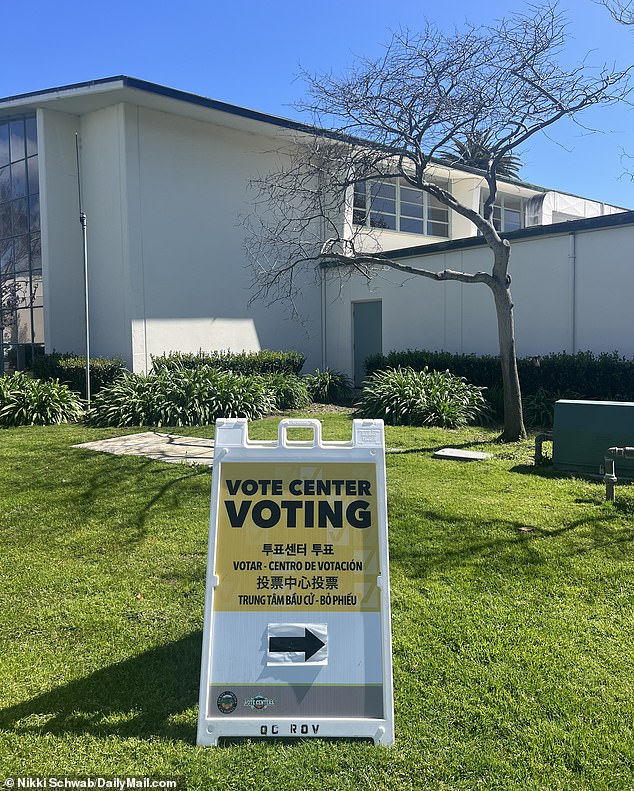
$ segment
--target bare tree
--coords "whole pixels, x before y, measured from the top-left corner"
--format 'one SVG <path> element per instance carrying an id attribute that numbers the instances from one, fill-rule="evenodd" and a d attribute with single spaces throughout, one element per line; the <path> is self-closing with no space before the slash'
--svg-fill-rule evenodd
<path id="1" fill-rule="evenodd" d="M 257 196 L 254 213 L 248 218 L 248 247 L 256 267 L 255 292 L 270 299 L 292 298 L 297 292 L 299 270 L 327 260 L 338 264 L 342 271 L 359 272 L 370 278 L 378 266 L 434 280 L 486 285 L 492 291 L 496 312 L 504 394 L 504 441 L 514 441 L 525 436 L 515 350 L 514 322 L 509 270 L 510 244 L 496 229 L 493 218 L 501 162 L 520 145 L 564 117 L 574 117 L 587 107 L 619 101 L 627 92 L 628 72 L 605 68 L 594 70 L 584 65 L 567 67 L 559 63 L 566 26 L 555 5 L 546 4 L 485 27 L 469 26 L 448 36 L 428 23 L 420 33 L 402 31 L 394 35 L 382 58 L 362 60 L 341 79 L 329 74 L 308 76 L 308 98 L 300 107 L 313 113 L 321 132 L 304 138 L 299 134 L 286 152 L 277 171 L 253 181 Z M 352 221 L 352 192 L 356 184 L 401 179 L 472 222 L 491 250 L 493 259 L 491 272 L 432 271 L 403 264 L 386 253 L 368 254 L 368 238 L 377 232 Z M 489 191 L 481 212 L 460 202 L 448 187 L 433 180 L 434 164 L 452 140 L 486 139 L 489 156 L 482 174 Z"/>
<path id="2" fill-rule="evenodd" d="M 599 4 L 605 6 L 616 22 L 627 26 L 634 25 L 634 0 L 602 0 Z"/>
<path id="3" fill-rule="evenodd" d="M 24 301 L 23 289 L 18 282 L 16 285 L 15 280 L 6 280 L 0 279 L 0 331 L 14 324 L 15 311 Z"/>
<path id="4" fill-rule="evenodd" d="M 14 323 L 15 315 L 15 310 L 20 307 L 24 299 L 24 287 L 20 282 L 16 282 L 11 268 L 6 264 L 0 266 L 0 332 Z M 0 253 L 4 251 L 6 244 L 3 239 L 0 243 Z"/>
<path id="5" fill-rule="evenodd" d="M 27 274 L 14 276 L 13 267 L 11 263 L 0 264 L 0 332 L 10 327 L 14 327 L 16 323 L 16 309 L 27 307 L 33 304 L 36 294 L 36 286 L 29 286 L 29 278 Z M 0 261 L 11 258 L 14 252 L 20 260 L 28 256 L 28 237 L 22 235 L 17 243 L 10 239 L 0 239 Z"/>
<path id="6" fill-rule="evenodd" d="M 634 0 L 595 0 L 598 4 L 606 8 L 616 22 L 624 26 L 634 26 Z M 634 181 L 634 172 L 631 168 L 630 160 L 634 159 L 632 155 L 622 151 L 622 159 L 624 163 L 625 170 L 624 174 Z"/>

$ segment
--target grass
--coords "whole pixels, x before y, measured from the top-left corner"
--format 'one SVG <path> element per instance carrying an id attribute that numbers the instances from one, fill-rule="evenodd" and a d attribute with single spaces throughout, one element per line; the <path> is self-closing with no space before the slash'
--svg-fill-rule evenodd
<path id="1" fill-rule="evenodd" d="M 634 487 L 619 486 L 616 504 L 605 503 L 602 484 L 557 475 L 550 467 L 532 467 L 532 444 L 496 445 L 493 430 L 386 429 L 397 744 L 387 749 L 353 741 L 237 742 L 221 748 L 196 748 L 195 737 L 210 481 L 210 470 L 72 449 L 74 443 L 131 432 L 124 430 L 57 426 L 7 429 L 0 432 L 0 564 L 0 777 L 70 775 L 179 777 L 189 789 L 431 789 L 634 789 Z M 480 465 L 432 460 L 433 449 L 450 445 L 493 452 L 495 458 Z M 325 439 L 350 437 L 350 422 L 346 413 L 323 413 Z M 268 419 L 250 425 L 251 437 L 274 438 L 278 420 Z M 180 432 L 208 436 L 213 430 L 200 428 Z"/>

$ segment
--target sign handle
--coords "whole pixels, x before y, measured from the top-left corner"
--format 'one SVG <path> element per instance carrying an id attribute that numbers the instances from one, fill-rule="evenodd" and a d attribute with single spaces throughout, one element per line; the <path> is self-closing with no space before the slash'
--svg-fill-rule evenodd
<path id="1" fill-rule="evenodd" d="M 307 418 L 288 418 L 280 421 L 278 429 L 278 445 L 282 447 L 292 447 L 296 446 L 305 447 L 322 447 L 322 426 L 319 420 Z M 287 434 L 288 428 L 309 428 L 313 430 L 313 440 L 299 441 L 288 440 Z"/>

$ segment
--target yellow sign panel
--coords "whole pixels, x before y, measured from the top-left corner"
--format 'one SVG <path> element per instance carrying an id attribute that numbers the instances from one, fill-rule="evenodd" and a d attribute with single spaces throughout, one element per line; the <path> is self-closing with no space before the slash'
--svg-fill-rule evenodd
<path id="1" fill-rule="evenodd" d="M 262 611 L 296 611 L 379 612 L 380 598 L 377 582 L 379 571 L 379 533 L 377 499 L 376 463 L 301 463 L 280 461 L 272 464 L 240 462 L 223 465 L 220 483 L 215 568 L 218 584 L 214 600 L 214 610 L 231 612 Z"/>

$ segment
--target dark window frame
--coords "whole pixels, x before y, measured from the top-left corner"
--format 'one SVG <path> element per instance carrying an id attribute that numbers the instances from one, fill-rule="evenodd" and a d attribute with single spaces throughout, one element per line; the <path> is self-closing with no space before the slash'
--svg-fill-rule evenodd
<path id="1" fill-rule="evenodd" d="M 11 324 L 0 332 L 0 374 L 4 373 L 7 362 L 9 368 L 24 368 L 43 345 L 44 338 L 36 337 L 36 327 L 43 327 L 43 299 L 41 279 L 42 266 L 39 242 L 40 236 L 39 199 L 39 166 L 37 136 L 37 122 L 35 114 L 14 115 L 0 120 L 0 140 L 4 145 L 0 150 L 0 167 L 4 172 L 7 189 L 0 195 L 0 209 L 4 218 L 0 225 L 0 249 L 4 255 L 0 265 L 0 281 L 14 283 L 25 297 L 25 303 L 2 308 L 2 312 L 11 316 Z M 29 328 L 29 336 L 26 340 L 19 338 L 22 324 Z M 19 318 L 27 320 L 20 324 Z"/>
<path id="2" fill-rule="evenodd" d="M 357 226 L 392 230 L 399 233 L 405 233 L 447 239 L 451 239 L 451 214 L 450 209 L 425 191 L 412 186 L 402 178 L 393 179 L 371 179 L 354 184 L 352 202 L 353 212 L 352 223 Z M 417 196 L 420 196 L 420 214 L 414 213 L 417 206 Z M 439 186 L 447 188 L 448 181 L 437 181 Z M 394 205 L 394 211 L 387 211 L 392 200 Z M 393 192 L 393 197 L 388 197 L 389 190 Z M 440 212 L 445 219 L 439 219 Z"/>

